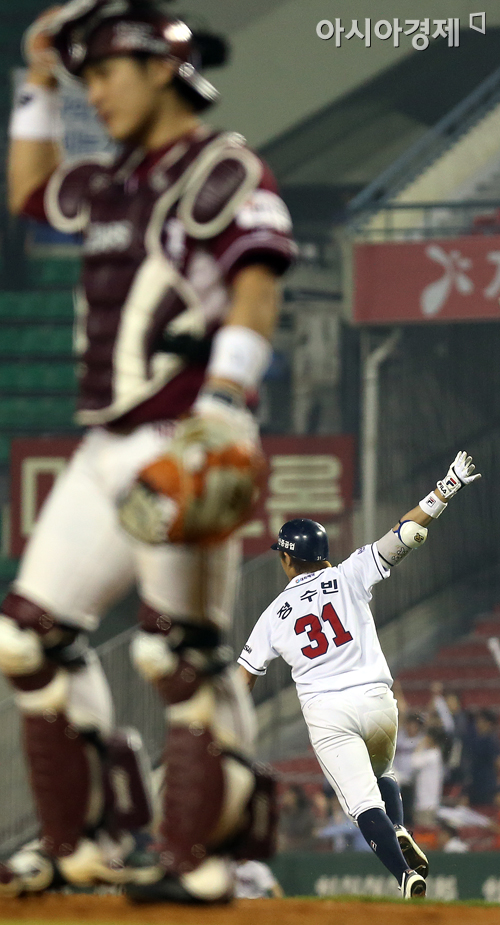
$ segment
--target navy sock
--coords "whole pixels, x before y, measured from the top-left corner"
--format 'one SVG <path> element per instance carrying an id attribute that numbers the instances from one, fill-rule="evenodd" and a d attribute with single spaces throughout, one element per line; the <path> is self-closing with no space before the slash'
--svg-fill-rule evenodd
<path id="1" fill-rule="evenodd" d="M 404 819 L 403 806 L 400 789 L 398 783 L 394 778 L 388 776 L 378 778 L 377 783 L 386 808 L 386 812 L 389 818 L 394 825 L 403 825 Z"/>
<path id="2" fill-rule="evenodd" d="M 401 885 L 403 874 L 408 868 L 397 839 L 393 824 L 386 814 L 379 808 L 372 808 L 361 814 L 357 819 L 358 825 L 365 839 L 374 852 L 384 865 L 396 878 Z"/>

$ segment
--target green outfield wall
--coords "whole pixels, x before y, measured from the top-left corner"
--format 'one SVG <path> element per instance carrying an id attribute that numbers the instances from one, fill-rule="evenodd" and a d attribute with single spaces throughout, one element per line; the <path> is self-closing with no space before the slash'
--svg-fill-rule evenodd
<path id="1" fill-rule="evenodd" d="M 294 852 L 279 855 L 270 862 L 273 871 L 288 896 L 308 895 L 327 896 L 356 895 L 388 897 L 400 896 L 395 879 L 389 875 L 374 855 L 366 853 L 307 853 Z M 500 903 L 500 852 L 453 854 L 429 852 L 430 872 L 428 880 L 428 898 L 447 901 L 477 899 Z"/>

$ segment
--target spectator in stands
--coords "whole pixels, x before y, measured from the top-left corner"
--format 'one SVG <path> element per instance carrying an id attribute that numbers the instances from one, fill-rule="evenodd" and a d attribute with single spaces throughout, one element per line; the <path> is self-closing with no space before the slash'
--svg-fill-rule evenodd
<path id="1" fill-rule="evenodd" d="M 444 779 L 446 783 L 457 783 L 460 778 L 459 771 L 462 753 L 462 737 L 467 725 L 466 717 L 461 710 L 460 703 L 456 695 L 444 696 L 444 684 L 440 681 L 433 681 L 430 687 L 431 696 L 428 707 L 427 720 L 427 728 L 434 729 L 441 733 L 442 748 L 444 764 Z M 450 704 L 454 707 L 454 711 L 450 708 Z"/>
<path id="2" fill-rule="evenodd" d="M 458 736 L 463 737 L 467 730 L 468 723 L 466 711 L 463 708 L 459 697 L 457 693 L 453 691 L 444 692 L 444 699 L 453 719 L 455 732 Z"/>
<path id="3" fill-rule="evenodd" d="M 414 771 L 412 763 L 412 756 L 424 737 L 424 721 L 422 716 L 416 713 L 408 712 L 403 715 L 403 719 L 399 727 L 396 744 L 396 749 L 393 767 L 400 787 L 404 810 L 405 824 L 412 826 L 414 821 L 413 817 L 414 797 L 415 788 L 414 783 Z M 398 707 L 401 702 L 398 697 Z"/>
<path id="4" fill-rule="evenodd" d="M 415 789 L 414 814 L 414 822 L 419 825 L 431 827 L 435 825 L 436 817 L 436 812 L 440 804 L 442 796 L 444 771 L 442 752 L 442 733 L 434 728 L 427 729 L 423 738 L 414 751 L 411 758 L 411 763 L 414 775 Z"/>
<path id="5" fill-rule="evenodd" d="M 470 805 L 476 807 L 493 807 L 498 787 L 497 776 L 500 769 L 500 744 L 497 732 L 497 718 L 495 713 L 488 709 L 482 709 L 475 715 L 473 723 L 464 740 L 464 751 L 465 791 L 469 799 Z"/>
<path id="6" fill-rule="evenodd" d="M 322 792 L 324 795 L 327 802 L 327 818 L 329 819 L 335 812 L 338 805 L 338 800 L 334 790 L 329 782 L 325 776 L 323 782 L 322 788 Z"/>
<path id="7" fill-rule="evenodd" d="M 331 851 L 340 852 L 347 850 L 358 851 L 372 851 L 355 822 L 345 814 L 333 790 L 332 789 L 331 806 L 331 814 L 329 819 L 325 825 L 318 827 L 315 831 L 316 838 L 324 840 L 331 839 Z"/>
<path id="8" fill-rule="evenodd" d="M 316 827 L 326 824 L 330 818 L 331 810 L 331 798 L 327 796 L 323 790 L 316 790 L 311 796 L 311 808 L 314 815 L 315 823 Z"/>
<path id="9" fill-rule="evenodd" d="M 282 793 L 278 837 L 278 847 L 279 851 L 312 850 L 314 846 L 313 831 L 315 827 L 315 817 L 310 803 L 302 787 L 298 785 L 291 785 Z"/>
<path id="10" fill-rule="evenodd" d="M 447 761 L 447 774 L 446 779 L 449 785 L 457 787 L 461 784 L 462 778 L 462 765 L 463 743 L 469 724 L 468 714 L 463 708 L 458 694 L 452 691 L 448 691 L 444 696 L 447 705 L 453 719 L 454 727 L 454 732 L 452 748 Z"/>
<path id="11" fill-rule="evenodd" d="M 448 735 L 453 735 L 455 727 L 453 716 L 448 706 L 444 693 L 444 684 L 440 681 L 433 681 L 430 686 L 430 699 L 427 710 L 428 721 L 427 723 L 428 727 L 441 729 Z"/>

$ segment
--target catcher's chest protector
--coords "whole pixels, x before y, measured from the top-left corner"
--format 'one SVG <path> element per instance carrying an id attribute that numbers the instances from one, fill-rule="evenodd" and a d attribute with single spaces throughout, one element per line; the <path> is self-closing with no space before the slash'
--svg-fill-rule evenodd
<path id="1" fill-rule="evenodd" d="M 136 149 L 112 165 L 103 161 L 63 167 L 52 176 L 45 197 L 47 215 L 52 224 L 66 232 L 84 232 L 82 289 L 78 298 L 76 348 L 81 357 L 79 421 L 84 424 L 98 424 L 115 419 L 152 396 L 173 380 L 171 404 L 165 402 L 166 415 L 176 416 L 191 405 L 201 382 L 191 363 L 177 354 L 158 351 L 162 334 L 189 335 L 199 338 L 212 334 L 224 316 L 229 300 L 226 286 L 209 251 L 209 242 L 226 230 L 234 218 L 236 211 L 261 180 L 262 164 L 237 135 L 208 132 L 204 129 L 168 149 L 156 163 L 144 159 L 144 152 Z"/>

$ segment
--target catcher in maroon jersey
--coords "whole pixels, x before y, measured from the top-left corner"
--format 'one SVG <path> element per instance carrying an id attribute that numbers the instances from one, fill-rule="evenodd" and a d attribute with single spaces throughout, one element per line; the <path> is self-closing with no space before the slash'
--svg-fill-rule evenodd
<path id="1" fill-rule="evenodd" d="M 76 300 L 79 389 L 78 422 L 90 428 L 43 509 L 0 617 L 0 668 L 12 683 L 23 719 L 26 756 L 41 829 L 40 845 L 16 856 L 0 869 L 0 891 L 15 893 L 46 888 L 58 878 L 72 883 L 125 882 L 136 901 L 220 902 L 233 896 L 231 857 L 264 853 L 269 830 L 251 831 L 252 806 L 265 806 L 268 783 L 252 767 L 253 714 L 248 695 L 221 647 L 221 633 L 229 623 L 238 559 L 233 532 L 249 512 L 261 471 L 256 429 L 244 397 L 257 388 L 269 363 L 271 337 L 279 303 L 279 278 L 295 255 L 289 217 L 269 170 L 237 134 L 217 131 L 200 121 L 200 113 L 217 100 L 217 90 L 201 75 L 196 41 L 185 23 L 171 18 L 158 0 L 75 0 L 40 17 L 27 35 L 28 76 L 16 99 L 10 128 L 9 193 L 11 210 L 83 236 L 83 272 Z M 113 704 L 100 664 L 81 634 L 96 627 L 100 614 L 136 580 L 142 602 L 132 655 L 139 672 L 156 685 L 167 708 L 170 726 L 158 850 L 134 864 L 126 859 L 131 843 L 126 830 L 143 823 L 149 813 L 134 742 L 113 739 Z M 61 155 L 58 80 L 80 79 L 111 138 L 122 145 L 117 158 L 98 157 L 67 164 Z M 125 811 L 108 783 L 116 749 L 131 795 Z"/>

